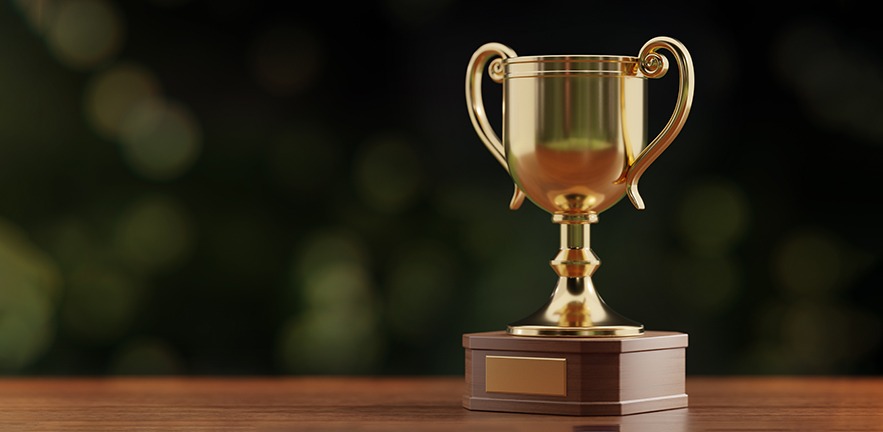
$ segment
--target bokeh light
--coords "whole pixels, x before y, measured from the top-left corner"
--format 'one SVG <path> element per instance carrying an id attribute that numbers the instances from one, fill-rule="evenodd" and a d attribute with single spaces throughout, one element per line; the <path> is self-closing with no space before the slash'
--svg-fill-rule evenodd
<path id="1" fill-rule="evenodd" d="M 30 241 L 21 229 L 5 220 L 0 219 L 0 372 L 13 372 L 21 370 L 39 358 L 54 340 L 55 317 L 58 300 L 61 294 L 61 274 L 52 258 Z"/>
<path id="2" fill-rule="evenodd" d="M 56 6 L 57 0 L 12 0 L 12 2 L 20 11 L 28 24 L 35 33 L 43 35 L 48 30 L 49 26 L 49 17 L 53 17 Z"/>
<path id="3" fill-rule="evenodd" d="M 382 359 L 383 338 L 378 327 L 381 311 L 375 295 L 365 248 L 354 236 L 341 232 L 330 231 L 317 233 L 305 241 L 297 252 L 292 267 L 292 279 L 290 287 L 302 302 L 301 310 L 293 313 L 281 328 L 277 342 L 277 355 L 281 369 L 289 373 L 364 373 L 377 367 Z"/>
<path id="4" fill-rule="evenodd" d="M 202 145 L 202 133 L 199 125 L 190 110 L 183 105 L 166 99 L 152 98 L 138 103 L 126 117 L 121 127 L 120 142 L 126 162 L 134 172 L 148 179 L 162 181 L 174 179 L 188 171 L 198 158 Z"/>
<path id="5" fill-rule="evenodd" d="M 144 101 L 159 96 L 160 88 L 158 81 L 152 73 L 142 66 L 131 63 L 120 63 L 98 73 L 92 77 L 86 89 L 84 110 L 90 123 L 96 131 L 106 138 L 116 140 L 120 133 L 124 121 L 134 108 Z"/>
<path id="6" fill-rule="evenodd" d="M 683 192 L 683 197 L 678 214 L 678 232 L 687 245 L 699 253 L 719 253 L 732 247 L 745 233 L 748 226 L 751 210 L 745 193 L 733 182 L 721 179 L 708 179 L 692 186 Z"/>
<path id="7" fill-rule="evenodd" d="M 403 210 L 416 199 L 422 183 L 423 167 L 414 149 L 400 137 L 379 137 L 364 144 L 356 154 L 353 178 L 356 190 L 367 204 L 383 212 L 392 213 Z"/>
<path id="8" fill-rule="evenodd" d="M 164 195 L 144 196 L 137 200 L 121 215 L 115 230 L 114 243 L 116 255 L 133 269 L 147 274 L 169 270 L 184 264 L 194 248 L 195 237 L 190 219 L 183 207 L 172 198 Z"/>
<path id="9" fill-rule="evenodd" d="M 122 46 L 123 36 L 125 27 L 120 15 L 112 3 L 104 0 L 68 0 L 58 2 L 53 11 L 47 34 L 47 43 L 60 62 L 72 68 L 79 69 L 87 69 L 95 67 L 112 58 Z"/>

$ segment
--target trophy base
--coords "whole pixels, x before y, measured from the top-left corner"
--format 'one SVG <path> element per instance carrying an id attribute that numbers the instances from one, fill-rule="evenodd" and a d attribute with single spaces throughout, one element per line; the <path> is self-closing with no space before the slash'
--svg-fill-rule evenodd
<path id="1" fill-rule="evenodd" d="M 638 336 L 618 337 L 536 337 L 514 336 L 503 331 L 464 334 L 466 391 L 462 404 L 468 410 L 580 416 L 599 415 L 624 415 L 688 407 L 688 397 L 685 391 L 685 360 L 688 338 L 686 333 L 659 331 L 647 331 Z"/>

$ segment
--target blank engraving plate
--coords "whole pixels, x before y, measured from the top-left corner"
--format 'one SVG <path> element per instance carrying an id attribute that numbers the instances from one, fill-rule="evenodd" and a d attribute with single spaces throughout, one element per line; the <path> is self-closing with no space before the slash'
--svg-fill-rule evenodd
<path id="1" fill-rule="evenodd" d="M 486 359 L 486 392 L 534 395 L 566 396 L 566 359 L 558 358 L 494 356 L 488 355 Z"/>

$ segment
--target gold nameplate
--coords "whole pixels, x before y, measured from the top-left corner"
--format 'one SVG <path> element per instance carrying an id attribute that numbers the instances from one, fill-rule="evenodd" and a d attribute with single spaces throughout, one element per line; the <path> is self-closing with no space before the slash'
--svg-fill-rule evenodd
<path id="1" fill-rule="evenodd" d="M 560 358 L 520 357 L 496 356 L 487 355 L 486 360 L 486 392 L 534 395 L 566 396 L 566 358 Z"/>

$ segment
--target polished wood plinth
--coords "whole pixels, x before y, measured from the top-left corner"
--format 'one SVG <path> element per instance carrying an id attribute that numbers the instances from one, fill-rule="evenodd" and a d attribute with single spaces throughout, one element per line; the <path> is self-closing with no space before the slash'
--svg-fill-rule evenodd
<path id="1" fill-rule="evenodd" d="M 687 407 L 688 399 L 685 389 L 685 352 L 688 340 L 687 334 L 676 332 L 649 331 L 640 336 L 622 337 L 535 337 L 513 336 L 501 331 L 464 334 L 466 390 L 463 399 L 463 406 L 471 410 L 563 415 L 625 415 Z"/>
<path id="2" fill-rule="evenodd" d="M 512 431 L 537 432 L 611 431 L 630 432 L 753 431 L 826 431 L 883 432 L 883 377 L 688 377 L 686 390 L 690 397 L 690 407 L 624 416 L 582 417 L 471 411 L 460 406 L 465 383 L 462 376 L 445 377 L 262 377 L 54 378 L 0 378 L 0 431 L 89 431 L 389 431 Z"/>

